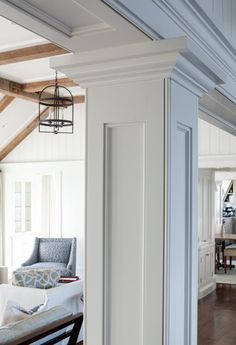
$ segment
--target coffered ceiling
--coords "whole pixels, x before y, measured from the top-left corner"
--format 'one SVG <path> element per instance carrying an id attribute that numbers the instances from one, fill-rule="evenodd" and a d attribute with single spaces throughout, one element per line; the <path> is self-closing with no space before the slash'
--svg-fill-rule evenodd
<path id="1" fill-rule="evenodd" d="M 100 48 L 110 46 L 132 43 L 148 40 L 147 36 L 100 0 L 39 0 L 0 0 L 0 15 L 4 16 L 36 33 L 38 32 L 47 39 L 64 47 L 73 52 Z"/>

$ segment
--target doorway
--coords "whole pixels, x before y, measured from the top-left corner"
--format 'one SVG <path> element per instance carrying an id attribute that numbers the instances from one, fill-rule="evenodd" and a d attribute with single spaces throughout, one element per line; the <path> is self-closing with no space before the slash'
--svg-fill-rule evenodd
<path id="1" fill-rule="evenodd" d="M 233 344 L 235 337 L 234 330 L 228 328 L 231 323 L 230 315 L 234 315 L 236 312 L 235 293 L 236 289 L 236 274 L 234 257 L 225 257 L 225 249 L 234 244 L 234 234 L 235 202 L 234 183 L 236 176 L 236 137 L 203 120 L 199 119 L 199 156 L 198 199 L 198 242 L 199 256 L 198 265 L 199 273 L 198 288 L 199 302 L 198 345 L 213 344 Z M 218 327 L 213 326 L 218 324 Z"/>

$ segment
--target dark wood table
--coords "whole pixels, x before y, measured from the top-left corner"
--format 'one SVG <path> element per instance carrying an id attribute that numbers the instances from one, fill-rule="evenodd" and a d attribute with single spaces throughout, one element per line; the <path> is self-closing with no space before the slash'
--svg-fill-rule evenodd
<path id="1" fill-rule="evenodd" d="M 224 267 L 225 272 L 226 274 L 226 258 L 224 257 L 225 241 L 229 241 L 236 242 L 236 234 L 215 234 L 215 246 L 217 246 L 217 240 L 218 242 L 220 241 L 223 243 L 221 244 L 222 248 L 223 261 L 221 264 L 220 260 L 220 256 L 217 255 L 219 254 L 216 254 L 216 267 Z M 232 266 L 232 256 L 230 259 L 230 269 Z M 216 253 L 217 253 L 217 249 L 216 248 Z"/>
<path id="2" fill-rule="evenodd" d="M 215 240 L 222 240 L 220 241 L 230 240 L 236 242 L 236 234 L 215 234 Z"/>

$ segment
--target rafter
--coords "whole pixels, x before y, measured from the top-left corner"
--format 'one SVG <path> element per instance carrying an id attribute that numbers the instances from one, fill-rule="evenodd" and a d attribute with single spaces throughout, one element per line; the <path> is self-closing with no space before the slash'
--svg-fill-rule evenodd
<path id="1" fill-rule="evenodd" d="M 8 106 L 15 98 L 15 97 L 7 95 L 3 97 L 0 101 L 0 113 L 4 111 Z"/>
<path id="2" fill-rule="evenodd" d="M 10 141 L 0 152 L 0 161 L 2 160 L 20 144 L 38 125 L 39 121 L 39 116 L 37 116 Z M 40 114 L 41 119 L 45 119 L 48 117 L 49 113 L 49 108 L 46 108 L 46 109 L 42 111 L 41 116 Z"/>
<path id="3" fill-rule="evenodd" d="M 53 84 L 54 80 L 43 80 L 45 81 L 40 81 L 36 82 L 26 83 L 22 85 L 22 90 L 26 92 L 38 92 L 42 91 L 42 89 Z M 66 87 L 79 86 L 74 81 L 68 78 L 59 78 L 58 80 L 58 84 Z"/>
<path id="4" fill-rule="evenodd" d="M 37 59 L 54 56 L 68 53 L 68 51 L 58 46 L 51 43 L 46 43 L 48 44 L 44 44 L 23 48 L 17 49 L 0 53 L 0 65 L 9 64 Z"/>

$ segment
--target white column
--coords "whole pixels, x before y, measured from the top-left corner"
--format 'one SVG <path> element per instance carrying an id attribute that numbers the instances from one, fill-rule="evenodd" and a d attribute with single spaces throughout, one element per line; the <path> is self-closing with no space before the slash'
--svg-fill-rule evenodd
<path id="1" fill-rule="evenodd" d="M 196 345 L 197 317 L 197 189 L 197 132 L 198 98 L 202 93 L 213 87 L 216 75 L 205 66 L 203 70 L 198 69 L 179 53 L 187 50 L 185 38 L 138 44 L 88 52 L 65 58 L 55 59 L 52 65 L 87 88 L 87 201 L 86 252 L 86 282 L 85 289 L 86 345 Z"/>

